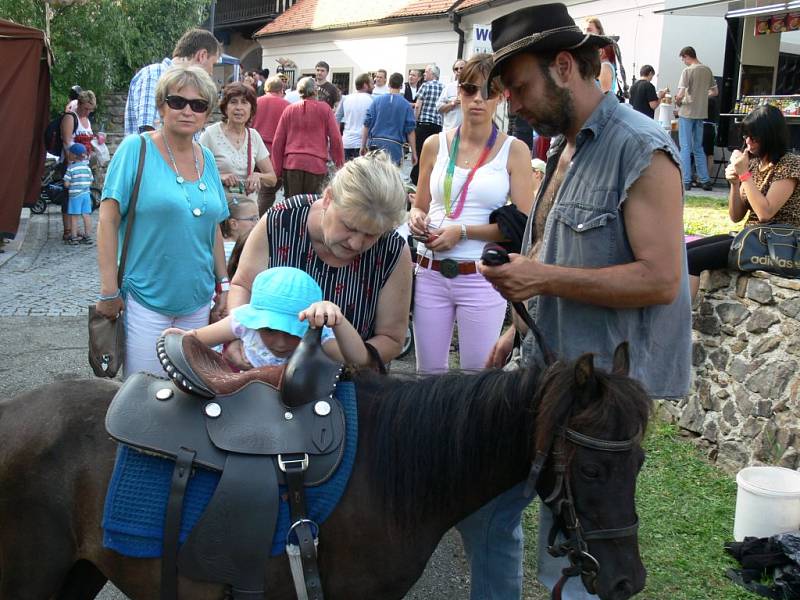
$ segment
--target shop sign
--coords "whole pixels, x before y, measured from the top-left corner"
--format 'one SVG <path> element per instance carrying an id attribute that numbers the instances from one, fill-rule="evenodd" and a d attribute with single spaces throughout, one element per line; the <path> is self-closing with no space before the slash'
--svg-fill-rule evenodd
<path id="1" fill-rule="evenodd" d="M 473 27 L 473 31 L 472 50 L 471 55 L 482 53 L 492 54 L 491 37 L 491 25 L 483 25 L 475 24 Z"/>
<path id="2" fill-rule="evenodd" d="M 781 14 L 769 16 L 758 16 L 755 20 L 755 36 L 766 35 L 772 33 L 779 33 L 800 30 L 800 12 L 790 12 Z"/>

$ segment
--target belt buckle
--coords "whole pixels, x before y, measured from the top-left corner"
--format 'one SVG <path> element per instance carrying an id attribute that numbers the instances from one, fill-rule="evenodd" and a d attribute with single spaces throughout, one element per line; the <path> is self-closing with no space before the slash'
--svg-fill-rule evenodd
<path id="1" fill-rule="evenodd" d="M 447 258 L 440 261 L 439 270 L 442 276 L 449 279 L 453 279 L 459 275 L 459 267 L 458 262 L 453 259 Z"/>

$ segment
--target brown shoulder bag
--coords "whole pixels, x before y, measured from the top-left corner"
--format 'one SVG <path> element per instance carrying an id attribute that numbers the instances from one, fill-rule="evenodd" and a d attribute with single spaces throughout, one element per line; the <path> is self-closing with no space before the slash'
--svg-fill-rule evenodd
<path id="1" fill-rule="evenodd" d="M 125 328 L 123 318 L 109 319 L 100 314 L 96 310 L 96 304 L 88 306 L 89 312 L 88 326 L 89 334 L 89 342 L 88 357 L 90 366 L 97 377 L 114 378 L 124 362 L 125 336 Z M 121 291 L 128 248 L 129 244 L 145 159 L 146 145 L 144 136 L 140 136 L 141 142 L 137 172 L 128 210 L 129 217 L 127 223 L 120 259 L 117 279 L 118 287 Z"/>

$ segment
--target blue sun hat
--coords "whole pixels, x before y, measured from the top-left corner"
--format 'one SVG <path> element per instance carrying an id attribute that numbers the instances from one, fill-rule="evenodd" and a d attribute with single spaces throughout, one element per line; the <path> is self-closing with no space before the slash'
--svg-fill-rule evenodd
<path id="1" fill-rule="evenodd" d="M 253 283 L 250 303 L 234 309 L 233 316 L 244 326 L 250 329 L 268 328 L 284 332 L 301 338 L 308 330 L 308 322 L 298 320 L 298 313 L 305 309 L 311 304 L 323 300 L 323 295 L 320 286 L 310 275 L 300 269 L 289 267 L 274 267 L 261 272 L 255 279 Z"/>
<path id="2" fill-rule="evenodd" d="M 77 156 L 81 157 L 87 153 L 86 147 L 82 143 L 74 142 L 68 149 L 69 152 Z"/>

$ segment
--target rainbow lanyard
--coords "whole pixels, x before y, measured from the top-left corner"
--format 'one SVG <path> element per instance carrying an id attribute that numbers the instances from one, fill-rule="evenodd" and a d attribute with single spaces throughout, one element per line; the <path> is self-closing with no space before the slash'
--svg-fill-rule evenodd
<path id="1" fill-rule="evenodd" d="M 498 135 L 498 128 L 492 123 L 492 131 L 487 143 L 478 160 L 469 173 L 456 201 L 455 209 L 451 211 L 451 199 L 453 178 L 459 147 L 461 126 L 458 127 L 452 143 L 448 165 L 443 186 L 445 215 L 449 219 L 457 220 L 463 209 L 468 189 L 475 173 L 484 163 L 494 145 Z"/>

